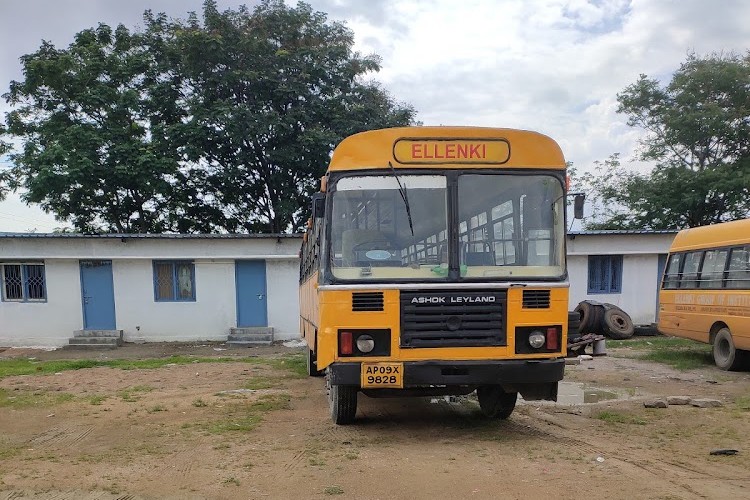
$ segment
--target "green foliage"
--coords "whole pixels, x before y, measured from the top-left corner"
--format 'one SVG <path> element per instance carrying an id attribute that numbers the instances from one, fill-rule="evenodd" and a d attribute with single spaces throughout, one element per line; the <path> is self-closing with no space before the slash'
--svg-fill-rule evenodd
<path id="1" fill-rule="evenodd" d="M 613 348 L 629 347 L 639 351 L 636 355 L 637 358 L 666 364 L 680 370 L 689 370 L 714 365 L 711 353 L 711 345 L 685 339 L 670 337 L 657 337 L 646 340 L 607 341 L 607 346 Z"/>
<path id="2" fill-rule="evenodd" d="M 0 176 L 0 186 L 25 188 L 25 201 L 40 204 L 43 209 L 71 222 L 78 231 L 167 232 L 282 232 L 301 228 L 308 215 L 308 201 L 327 165 L 330 151 L 343 137 L 367 129 L 412 124 L 414 109 L 396 102 L 379 84 L 364 79 L 379 68 L 379 57 L 353 53 L 353 32 L 303 3 L 291 8 L 281 0 L 264 0 L 251 11 L 245 7 L 219 12 L 215 0 L 206 0 L 200 21 L 195 13 L 183 20 L 145 12 L 142 32 L 119 25 L 115 30 L 105 24 L 80 32 L 66 50 L 45 41 L 38 51 L 21 57 L 25 80 L 11 83 L 5 99 L 14 108 L 6 117 L 7 133 L 22 140 L 22 149 L 10 156 L 14 168 Z"/>
<path id="3" fill-rule="evenodd" d="M 699 226 L 747 217 L 750 213 L 750 56 L 714 55 L 703 59 L 691 54 L 665 88 L 657 80 L 641 75 L 637 82 L 625 88 L 618 96 L 618 112 L 627 114 L 629 126 L 643 128 L 647 133 L 641 144 L 638 159 L 655 163 L 655 167 L 650 173 L 637 173 L 622 167 L 617 154 L 598 164 L 598 173 L 581 179 L 598 197 L 598 211 L 586 225 L 588 229 L 670 229 Z"/>

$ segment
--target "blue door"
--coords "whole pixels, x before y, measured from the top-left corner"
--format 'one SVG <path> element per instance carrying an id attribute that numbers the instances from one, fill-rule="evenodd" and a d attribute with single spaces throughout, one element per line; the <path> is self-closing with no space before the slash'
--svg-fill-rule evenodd
<path id="1" fill-rule="evenodd" d="M 84 330 L 112 330 L 116 329 L 112 266 L 112 261 L 80 261 L 80 267 L 84 326 Z"/>
<path id="2" fill-rule="evenodd" d="M 237 327 L 267 327 L 266 267 L 264 261 L 235 261 L 235 273 L 237 300 Z"/>

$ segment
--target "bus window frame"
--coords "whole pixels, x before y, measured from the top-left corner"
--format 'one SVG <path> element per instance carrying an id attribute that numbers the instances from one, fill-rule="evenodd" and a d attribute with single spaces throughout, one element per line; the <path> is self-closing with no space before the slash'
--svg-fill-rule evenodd
<path id="1" fill-rule="evenodd" d="M 337 188 L 337 182 L 343 177 L 394 176 L 392 169 L 350 170 L 337 170 L 328 172 L 321 248 L 323 248 L 320 267 L 321 275 L 320 283 L 326 285 L 399 284 L 447 284 L 521 282 L 564 282 L 568 279 L 567 260 L 567 231 L 568 217 L 567 210 L 562 209 L 563 236 L 560 267 L 563 272 L 557 276 L 529 276 L 519 275 L 510 277 L 466 277 L 460 275 L 460 241 L 458 211 L 449 207 L 458 207 L 458 180 L 461 175 L 477 175 L 550 176 L 560 183 L 563 199 L 567 196 L 566 168 L 489 168 L 485 167 L 473 168 L 436 168 L 433 164 L 428 168 L 395 168 L 397 176 L 422 175 L 444 175 L 446 179 L 447 208 L 448 266 L 448 274 L 444 277 L 427 280 L 408 278 L 391 278 L 346 279 L 334 276 L 332 269 L 332 250 L 330 246 L 332 226 L 330 219 L 333 213 L 333 201 Z"/>

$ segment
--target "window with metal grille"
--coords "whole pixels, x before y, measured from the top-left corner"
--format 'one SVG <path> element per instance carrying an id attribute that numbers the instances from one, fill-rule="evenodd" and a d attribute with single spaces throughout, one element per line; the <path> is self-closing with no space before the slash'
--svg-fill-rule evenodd
<path id="1" fill-rule="evenodd" d="M 2 300 L 7 301 L 34 302 L 42 302 L 47 301 L 44 263 L 5 263 L 0 265 L 2 273 Z"/>
<path id="2" fill-rule="evenodd" d="M 602 256 L 589 256 L 588 261 L 588 294 L 601 294 L 620 293 L 622 284 L 622 273 L 623 259 L 622 255 L 606 255 Z"/>
<path id="3" fill-rule="evenodd" d="M 154 292 L 156 301 L 195 301 L 195 275 L 193 262 L 189 261 L 153 261 L 154 281 Z"/>

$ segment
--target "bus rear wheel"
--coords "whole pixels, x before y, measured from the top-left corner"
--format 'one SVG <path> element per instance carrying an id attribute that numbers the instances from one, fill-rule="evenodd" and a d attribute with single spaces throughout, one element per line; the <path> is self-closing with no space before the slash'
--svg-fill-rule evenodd
<path id="1" fill-rule="evenodd" d="M 477 390 L 477 395 L 481 411 L 485 416 L 490 418 L 507 419 L 512 413 L 516 404 L 517 396 L 517 392 L 506 392 L 499 386 L 488 385 L 490 386 L 480 386 Z"/>
<path id="2" fill-rule="evenodd" d="M 712 351 L 713 356 L 716 366 L 723 370 L 733 371 L 742 368 L 749 353 L 736 349 L 729 328 L 723 328 L 718 331 L 714 340 Z"/>
<path id="3" fill-rule="evenodd" d="M 352 423 L 355 419 L 357 407 L 357 398 L 358 386 L 334 385 L 330 385 L 330 378 L 327 374 L 326 383 L 330 412 L 333 422 L 338 425 L 344 425 Z"/>
<path id="4" fill-rule="evenodd" d="M 317 370 L 317 357 L 315 352 L 306 344 L 306 364 L 307 372 L 308 376 L 314 377 L 318 377 L 323 375 L 323 371 Z"/>

